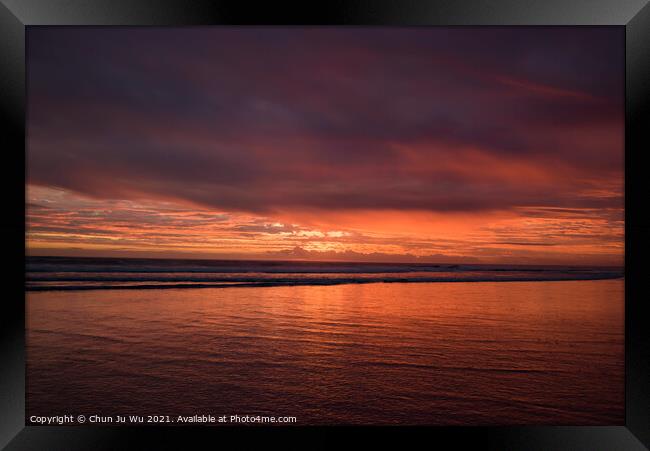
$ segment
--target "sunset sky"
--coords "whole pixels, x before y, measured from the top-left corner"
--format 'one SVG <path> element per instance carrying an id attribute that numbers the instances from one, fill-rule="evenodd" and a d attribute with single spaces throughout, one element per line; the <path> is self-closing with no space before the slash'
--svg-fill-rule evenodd
<path id="1" fill-rule="evenodd" d="M 30 255 L 49 255 L 565 264 L 622 264 L 624 243 L 624 33 L 621 27 L 459 28 L 78 28 L 28 27 L 27 246 Z"/>

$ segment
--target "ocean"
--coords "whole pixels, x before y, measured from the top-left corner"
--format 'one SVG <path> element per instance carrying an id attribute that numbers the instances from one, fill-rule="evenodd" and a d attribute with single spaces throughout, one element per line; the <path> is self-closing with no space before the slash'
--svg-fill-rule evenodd
<path id="1" fill-rule="evenodd" d="M 171 415 L 256 415 L 296 417 L 296 425 L 383 424 L 418 425 L 514 425 L 519 424 L 598 425 L 624 424 L 624 280 L 621 268 L 539 266 L 178 260 L 29 257 L 27 263 L 26 307 L 27 415 Z"/>
<path id="2" fill-rule="evenodd" d="M 623 269 L 612 267 L 584 267 L 505 265 L 476 265 L 380 263 L 306 262 L 288 261 L 237 261 L 94 258 L 30 257 L 27 262 L 27 291 L 110 289 L 223 288 L 234 286 L 251 287 L 377 283 L 486 282 L 507 281 L 545 281 L 614 279 L 623 277 Z"/>

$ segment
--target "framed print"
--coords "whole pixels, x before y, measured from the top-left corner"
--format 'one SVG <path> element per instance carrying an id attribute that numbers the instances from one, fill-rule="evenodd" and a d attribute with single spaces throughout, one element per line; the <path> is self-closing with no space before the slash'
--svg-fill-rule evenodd
<path id="1" fill-rule="evenodd" d="M 209 447 L 222 440 L 299 441 L 337 446 L 344 432 L 360 439 L 400 444 L 405 440 L 452 441 L 458 447 L 497 449 L 644 449 L 650 444 L 648 387 L 647 286 L 644 273 L 649 227 L 644 203 L 648 190 L 642 159 L 647 143 L 650 9 L 644 1 L 614 2 L 359 1 L 256 5 L 239 2 L 2 1 L 2 110 L 5 121 L 5 253 L 3 323 L 2 445 L 9 449 L 168 449 Z"/>

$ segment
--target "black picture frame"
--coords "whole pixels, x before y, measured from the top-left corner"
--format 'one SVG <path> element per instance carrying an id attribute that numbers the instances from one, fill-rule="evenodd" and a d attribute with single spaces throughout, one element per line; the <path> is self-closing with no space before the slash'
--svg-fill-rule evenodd
<path id="1" fill-rule="evenodd" d="M 1 303 L 0 444 L 10 450 L 186 449 L 223 446 L 222 438 L 236 439 L 240 445 L 250 440 L 282 440 L 290 445 L 306 438 L 311 445 L 341 446 L 341 430 L 365 440 L 379 440 L 400 446 L 405 439 L 424 439 L 430 444 L 453 440 L 455 448 L 470 445 L 484 449 L 511 449 L 632 450 L 650 447 L 650 342 L 646 326 L 650 317 L 650 284 L 645 282 L 645 255 L 649 249 L 650 223 L 645 207 L 650 178 L 644 174 L 643 155 L 650 147 L 650 7 L 647 0 L 353 0 L 321 0 L 296 3 L 219 0 L 0 0 L 0 109 L 5 132 L 1 133 L 4 207 L 0 226 L 2 231 L 5 267 L 1 273 L 5 296 Z M 415 26 L 540 25 L 621 26 L 625 28 L 626 44 L 625 217 L 625 328 L 626 414 L 625 425 L 594 427 L 535 427 L 333 428 L 300 427 L 274 428 L 243 428 L 42 426 L 25 426 L 25 299 L 24 295 L 25 261 L 25 28 L 34 25 L 222 25 L 226 24 Z"/>

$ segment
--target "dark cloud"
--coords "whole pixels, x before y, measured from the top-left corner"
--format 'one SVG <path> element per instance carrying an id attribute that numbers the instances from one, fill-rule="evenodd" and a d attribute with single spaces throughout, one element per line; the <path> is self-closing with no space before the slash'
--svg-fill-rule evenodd
<path id="1" fill-rule="evenodd" d="M 28 29 L 28 182 L 59 187 L 102 198 L 158 197 L 192 202 L 214 208 L 267 213 L 292 209 L 392 209 L 446 211 L 477 211 L 532 206 L 575 208 L 622 207 L 622 189 L 594 194 L 593 185 L 623 178 L 623 31 L 616 28 L 384 28 L 202 28 L 172 29 L 40 28 Z"/>

